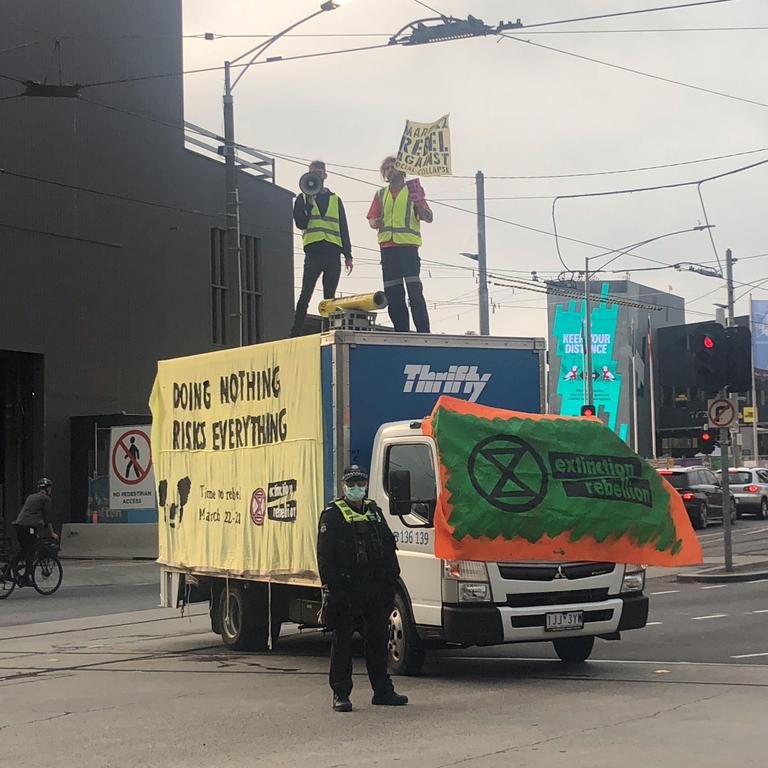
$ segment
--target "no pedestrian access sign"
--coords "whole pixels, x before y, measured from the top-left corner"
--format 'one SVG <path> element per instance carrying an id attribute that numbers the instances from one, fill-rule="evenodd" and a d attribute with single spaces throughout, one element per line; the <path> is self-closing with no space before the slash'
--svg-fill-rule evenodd
<path id="1" fill-rule="evenodd" d="M 111 429 L 110 472 L 110 509 L 151 509 L 156 507 L 155 497 L 154 474 L 152 470 L 152 455 L 149 425 L 136 427 L 116 427 Z"/>
<path id="2" fill-rule="evenodd" d="M 712 428 L 727 428 L 734 424 L 738 419 L 738 412 L 736 407 L 731 400 L 722 398 L 708 400 L 708 406 L 707 413 L 709 426 Z"/>

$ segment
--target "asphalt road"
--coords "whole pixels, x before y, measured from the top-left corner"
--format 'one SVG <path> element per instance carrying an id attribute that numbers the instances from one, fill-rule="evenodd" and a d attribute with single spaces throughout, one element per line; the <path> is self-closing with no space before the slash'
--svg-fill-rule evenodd
<path id="1" fill-rule="evenodd" d="M 421 678 L 397 678 L 397 687 L 412 698 L 403 710 L 372 707 L 362 658 L 356 659 L 353 714 L 332 713 L 327 682 L 328 639 L 318 632 L 287 635 L 274 652 L 262 654 L 229 653 L 210 631 L 204 606 L 194 606 L 184 619 L 174 611 L 149 607 L 158 599 L 154 568 L 150 564 L 70 565 L 70 580 L 55 597 L 45 598 L 24 589 L 0 605 L 6 626 L 0 628 L 0 697 L 11 705 L 0 708 L 0 753 L 9 765 L 48 766 L 62 755 L 79 768 L 131 765 L 173 768 L 244 768 L 398 766 L 421 768 L 496 768 L 507 763 L 534 768 L 570 766 L 645 768 L 650 764 L 720 768 L 724 757 L 744 768 L 765 764 L 765 699 L 768 692 L 768 580 L 724 585 L 678 584 L 671 573 L 648 580 L 652 616 L 648 628 L 627 633 L 619 642 L 599 641 L 588 664 L 567 665 L 557 661 L 548 644 L 440 651 L 430 654 Z M 768 525 L 758 520 L 741 520 L 734 537 L 736 553 L 758 555 L 766 551 Z M 719 556 L 719 527 L 700 533 L 706 553 Z M 138 605 L 147 609 L 123 614 Z"/>

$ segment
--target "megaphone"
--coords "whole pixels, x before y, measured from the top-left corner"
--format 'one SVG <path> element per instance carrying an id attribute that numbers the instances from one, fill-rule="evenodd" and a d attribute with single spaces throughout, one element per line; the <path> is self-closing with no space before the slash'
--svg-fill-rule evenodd
<path id="1" fill-rule="evenodd" d="M 299 183 L 299 187 L 302 193 L 306 195 L 315 195 L 320 192 L 323 186 L 323 179 L 319 174 L 312 172 L 306 172 L 300 178 Z"/>
<path id="2" fill-rule="evenodd" d="M 319 305 L 319 313 L 323 316 L 327 316 L 333 312 L 340 309 L 351 310 L 358 310 L 372 312 L 383 309 L 387 307 L 387 299 L 384 291 L 378 291 L 373 293 L 348 296 L 348 297 L 328 299 L 321 301 Z"/>

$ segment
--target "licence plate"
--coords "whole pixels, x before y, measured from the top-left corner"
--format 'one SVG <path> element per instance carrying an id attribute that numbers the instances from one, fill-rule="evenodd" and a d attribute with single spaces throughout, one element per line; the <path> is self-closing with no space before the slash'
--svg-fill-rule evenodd
<path id="1" fill-rule="evenodd" d="M 545 617 L 545 631 L 558 631 L 582 629 L 584 626 L 584 611 L 567 611 L 565 612 L 547 613 Z"/>

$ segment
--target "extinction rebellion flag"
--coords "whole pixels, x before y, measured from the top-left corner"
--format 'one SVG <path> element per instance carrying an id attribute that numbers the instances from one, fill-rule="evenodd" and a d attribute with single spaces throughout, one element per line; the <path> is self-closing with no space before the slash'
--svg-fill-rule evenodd
<path id="1" fill-rule="evenodd" d="M 594 560 L 636 564 L 675 566 L 702 563 L 702 553 L 679 494 L 649 465 L 598 419 L 530 414 L 497 409 L 443 396 L 422 428 L 436 439 L 442 483 L 435 519 L 436 553 L 439 558 L 490 561 L 527 560 Z"/>

